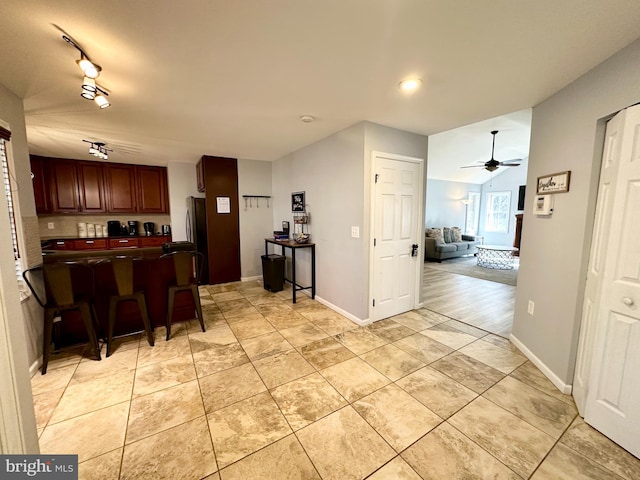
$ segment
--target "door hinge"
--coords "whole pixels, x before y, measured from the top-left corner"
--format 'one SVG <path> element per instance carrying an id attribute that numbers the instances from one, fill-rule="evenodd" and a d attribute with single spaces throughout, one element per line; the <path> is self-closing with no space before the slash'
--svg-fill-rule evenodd
<path id="1" fill-rule="evenodd" d="M 376 238 L 374 238 L 374 242 L 373 243 L 374 247 L 375 247 L 377 243 Z"/>
<path id="2" fill-rule="evenodd" d="M 375 307 L 375 299 L 373 299 L 373 303 L 372 306 Z"/>
<path id="3" fill-rule="evenodd" d="M 375 176 L 375 181 L 374 183 L 378 184 L 377 183 L 379 178 L 379 174 L 376 173 Z"/>

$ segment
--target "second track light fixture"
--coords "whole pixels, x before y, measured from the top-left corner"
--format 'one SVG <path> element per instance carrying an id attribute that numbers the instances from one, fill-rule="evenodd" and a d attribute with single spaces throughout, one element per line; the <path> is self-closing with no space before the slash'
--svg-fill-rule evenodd
<path id="1" fill-rule="evenodd" d="M 104 89 L 97 85 L 96 80 L 99 76 L 101 71 L 101 67 L 90 60 L 88 56 L 75 40 L 65 34 L 62 36 L 63 40 L 75 48 L 80 52 L 81 58 L 76 62 L 83 72 L 84 76 L 80 95 L 86 99 L 95 101 L 99 108 L 104 109 L 111 105 L 107 98 L 108 94 Z"/>
<path id="2" fill-rule="evenodd" d="M 95 142 L 87 140 L 82 141 L 91 144 L 89 150 L 89 154 L 93 155 L 99 158 L 106 160 L 108 159 L 108 152 L 113 151 L 106 148 L 106 144 L 102 142 Z"/>

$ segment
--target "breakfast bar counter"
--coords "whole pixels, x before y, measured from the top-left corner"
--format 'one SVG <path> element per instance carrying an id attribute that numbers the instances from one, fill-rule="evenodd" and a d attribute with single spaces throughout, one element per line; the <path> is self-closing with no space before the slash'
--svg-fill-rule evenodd
<path id="1" fill-rule="evenodd" d="M 164 257 L 165 253 L 161 247 L 144 248 L 116 250 L 68 251 L 43 251 L 43 263 L 68 262 L 78 263 L 89 268 L 78 268 L 72 270 L 72 287 L 75 294 L 91 298 L 95 306 L 99 325 L 98 335 L 102 338 L 106 332 L 109 298 L 116 290 L 115 278 L 109 259 L 124 256 L 133 257 L 133 279 L 134 291 L 144 291 L 149 317 L 153 327 L 165 326 L 168 309 L 168 289 L 175 281 L 175 272 L 172 257 Z M 80 315 L 73 311 L 63 314 L 63 321 L 56 324 L 56 347 L 81 343 L 87 341 L 86 331 Z M 121 302 L 118 307 L 114 335 L 119 336 L 143 331 L 144 327 L 136 302 Z M 173 321 L 182 321 L 196 318 L 194 302 L 189 292 L 180 292 L 176 295 Z"/>

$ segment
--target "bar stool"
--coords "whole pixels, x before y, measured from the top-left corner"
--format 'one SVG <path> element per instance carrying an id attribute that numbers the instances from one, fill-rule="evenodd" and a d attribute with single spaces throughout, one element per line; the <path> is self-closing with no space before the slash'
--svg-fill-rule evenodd
<path id="1" fill-rule="evenodd" d="M 94 283 L 93 270 L 87 265 L 76 262 L 61 262 L 37 266 L 23 272 L 23 278 L 39 304 L 44 308 L 43 362 L 41 371 L 42 375 L 46 374 L 49 359 L 52 340 L 54 318 L 64 312 L 78 310 L 83 320 L 90 344 L 98 360 L 101 360 L 100 349 L 96 332 L 96 317 L 93 302 Z M 73 269 L 85 269 L 91 274 L 91 295 L 82 297 L 74 291 L 71 273 Z M 42 272 L 44 278 L 45 294 L 45 301 L 41 299 L 29 278 L 34 276 L 38 272 Z"/>
<path id="2" fill-rule="evenodd" d="M 117 294 L 109 296 L 107 335 L 107 347 L 106 356 L 110 357 L 113 337 L 113 333 L 118 303 L 125 301 L 136 301 L 140 312 L 146 333 L 148 342 L 150 346 L 154 346 L 154 338 L 147 310 L 145 296 L 143 291 L 138 291 L 134 292 L 133 277 L 133 270 L 134 258 L 127 256 L 122 256 L 113 258 L 104 261 L 111 264 L 116 284 Z"/>
<path id="3" fill-rule="evenodd" d="M 203 332 L 205 332 L 205 328 L 202 311 L 198 288 L 200 273 L 194 267 L 195 264 L 203 265 L 204 257 L 203 253 L 192 251 L 176 251 L 165 254 L 160 258 L 171 257 L 173 260 L 175 275 L 175 285 L 170 285 L 168 289 L 168 311 L 166 325 L 166 340 L 170 340 L 170 332 L 173 315 L 175 298 L 175 294 L 180 291 L 190 290 L 195 306 L 197 318 L 198 318 Z M 200 257 L 198 262 L 194 262 L 196 256 Z"/>

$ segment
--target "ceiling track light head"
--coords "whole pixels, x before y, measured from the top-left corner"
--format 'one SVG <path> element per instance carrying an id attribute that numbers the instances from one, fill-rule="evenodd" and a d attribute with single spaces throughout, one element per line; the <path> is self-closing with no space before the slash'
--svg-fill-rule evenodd
<path id="1" fill-rule="evenodd" d="M 114 151 L 106 148 L 106 144 L 103 142 L 95 142 L 83 139 L 83 142 L 90 143 L 91 145 L 89 149 L 89 154 L 105 160 L 109 159 L 108 158 L 108 152 Z"/>

